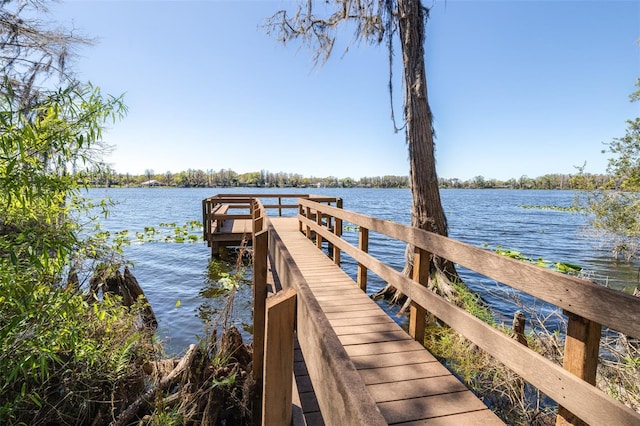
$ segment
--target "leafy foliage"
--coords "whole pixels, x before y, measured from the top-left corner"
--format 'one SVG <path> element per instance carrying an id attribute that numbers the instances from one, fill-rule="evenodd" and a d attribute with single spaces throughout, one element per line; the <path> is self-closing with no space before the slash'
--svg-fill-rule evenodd
<path id="1" fill-rule="evenodd" d="M 101 146 L 100 140 L 104 122 L 117 120 L 126 111 L 120 99 L 102 96 L 98 88 L 79 85 L 46 93 L 27 110 L 16 107 L 12 85 L 7 78 L 2 83 L 0 104 L 0 265 L 0 423 L 81 423 L 108 411 L 125 400 L 124 395 L 138 386 L 139 371 L 147 358 L 153 355 L 150 337 L 139 321 L 140 302 L 131 308 L 123 306 L 119 297 L 104 296 L 100 301 L 81 291 L 80 283 L 64 277 L 86 259 L 97 259 L 108 254 L 110 250 L 98 239 L 84 237 L 82 227 L 77 218 L 95 206 L 81 197 L 81 190 L 88 185 L 85 167 L 92 164 Z"/>
<path id="2" fill-rule="evenodd" d="M 569 262 L 549 261 L 542 258 L 534 259 L 528 257 L 516 250 L 506 249 L 500 246 L 496 248 L 496 253 L 506 257 L 521 261 L 545 268 L 552 268 L 559 272 L 571 275 L 579 275 L 582 271 L 583 268 L 579 265 Z"/>
<path id="3" fill-rule="evenodd" d="M 585 207 L 591 224 L 595 230 L 600 231 L 611 247 L 613 253 L 617 256 L 623 256 L 629 260 L 637 256 L 640 249 L 638 242 L 640 235 L 640 183 L 640 117 L 626 121 L 627 125 L 626 134 L 622 137 L 613 139 L 608 145 L 608 150 L 613 156 L 609 159 L 607 171 L 611 178 L 609 182 L 601 188 L 594 188 L 576 197 L 576 204 Z M 640 97 L 640 78 L 636 83 L 638 90 L 631 95 L 631 101 L 637 101 Z"/>
<path id="4" fill-rule="evenodd" d="M 0 383 L 0 420 L 4 425 L 24 421 L 38 423 L 53 422 L 65 424 L 86 422 L 111 409 L 111 401 L 126 401 L 126 393 L 140 387 L 139 378 L 144 364 L 155 356 L 148 330 L 141 328 L 137 318 L 143 307 L 140 303 L 131 308 L 124 307 L 120 299 L 107 296 L 100 301 L 87 298 L 77 290 L 58 288 L 52 289 L 50 285 L 16 273 L 11 280 L 5 275 L 0 285 L 1 298 L 0 311 L 0 369 L 2 379 Z"/>
<path id="5" fill-rule="evenodd" d="M 36 267 L 37 273 L 50 279 L 58 276 L 72 252 L 79 247 L 78 225 L 68 218 L 74 209 L 86 207 L 80 195 L 80 189 L 89 185 L 86 176 L 79 167 L 91 163 L 100 145 L 101 130 L 104 122 L 109 119 L 114 120 L 123 115 L 125 109 L 120 99 L 111 98 L 105 99 L 97 88 L 88 86 L 56 91 L 42 100 L 30 111 L 31 119 L 21 110 L 16 110 L 10 95 L 12 91 L 10 83 L 5 78 L 2 89 L 10 94 L 0 98 L 0 188 L 0 263 L 8 262 L 14 269 Z"/>

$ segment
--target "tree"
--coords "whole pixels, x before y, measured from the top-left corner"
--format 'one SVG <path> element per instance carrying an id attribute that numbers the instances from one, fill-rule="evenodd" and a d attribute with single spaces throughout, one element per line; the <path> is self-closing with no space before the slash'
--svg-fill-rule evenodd
<path id="1" fill-rule="evenodd" d="M 603 186 L 595 186 L 595 181 L 588 176 L 584 174 L 584 166 L 580 169 L 580 176 L 577 180 L 584 186 L 590 185 L 583 197 L 579 197 L 577 201 L 580 206 L 585 207 L 591 224 L 594 229 L 601 232 L 611 247 L 613 254 L 630 260 L 636 257 L 640 251 L 640 245 L 638 241 L 640 235 L 640 117 L 627 121 L 626 134 L 622 137 L 613 139 L 608 145 L 608 151 L 613 155 L 608 162 L 607 170 L 610 180 Z M 629 97 L 632 102 L 640 101 L 640 78 L 635 84 L 638 89 Z"/>
<path id="2" fill-rule="evenodd" d="M 336 0 L 331 13 L 325 17 L 317 16 L 313 9 L 315 2 L 306 0 L 299 4 L 296 14 L 291 16 L 284 10 L 277 12 L 267 22 L 267 33 L 275 36 L 284 43 L 297 39 L 312 48 L 314 65 L 324 63 L 330 57 L 335 43 L 337 28 L 342 25 L 354 24 L 354 41 L 365 41 L 375 44 L 387 43 L 391 71 L 394 54 L 394 43 L 399 42 L 402 54 L 404 98 L 404 120 L 405 136 L 409 151 L 410 181 L 412 191 L 411 226 L 448 236 L 447 223 L 441 201 L 435 164 L 433 122 L 427 94 L 427 82 L 424 57 L 425 25 L 430 11 L 418 0 Z M 438 292 L 453 298 L 456 293 L 450 281 L 459 281 L 454 265 L 447 260 L 432 256 L 430 263 L 431 275 L 437 280 L 431 280 Z M 413 248 L 409 246 L 407 250 L 407 262 L 404 273 L 410 275 L 412 270 Z M 383 294 L 397 293 L 392 287 L 388 287 Z M 389 89 L 392 97 L 392 76 L 390 72 Z M 391 115 L 397 132 L 393 109 Z"/>
<path id="3" fill-rule="evenodd" d="M 0 5 L 0 73 L 9 81 L 12 93 L 11 100 L 19 109 L 28 110 L 41 99 L 43 87 L 51 83 L 52 78 L 63 81 L 66 86 L 77 84 L 68 66 L 72 58 L 76 46 L 91 43 L 87 39 L 60 28 L 52 29 L 44 20 L 37 18 L 48 13 L 46 2 L 41 0 L 25 0 L 21 1 L 1 0 Z M 8 90 L 9 86 L 4 84 L 2 90 Z"/>
<path id="4" fill-rule="evenodd" d="M 151 181 L 154 176 L 154 170 L 152 169 L 146 169 L 145 171 L 145 175 L 147 179 L 146 183 L 149 188 L 151 185 Z"/>

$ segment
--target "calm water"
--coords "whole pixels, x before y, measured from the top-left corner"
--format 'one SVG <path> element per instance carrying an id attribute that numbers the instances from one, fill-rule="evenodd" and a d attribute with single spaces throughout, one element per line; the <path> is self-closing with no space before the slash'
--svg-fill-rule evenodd
<path id="1" fill-rule="evenodd" d="M 574 263 L 582 266 L 592 279 L 615 288 L 629 290 L 635 283 L 637 272 L 628 265 L 614 262 L 606 250 L 584 230 L 584 218 L 579 214 L 543 209 L 526 209 L 521 206 L 571 206 L 573 198 L 573 191 L 442 190 L 442 200 L 448 220 L 450 236 L 472 245 L 493 250 L 498 247 L 519 251 L 529 258 Z M 214 318 L 222 308 L 222 298 L 210 297 L 220 287 L 206 277 L 211 250 L 200 240 L 196 243 L 178 243 L 156 242 L 133 244 L 125 247 L 125 257 L 134 264 L 132 270 L 154 308 L 160 324 L 160 332 L 169 353 L 179 353 L 205 333 L 204 320 Z M 168 223 L 184 224 L 190 221 L 201 221 L 201 200 L 217 193 L 242 192 L 256 193 L 256 189 L 217 189 L 111 188 L 90 190 L 90 196 L 96 198 L 109 197 L 118 202 L 107 219 L 102 220 L 103 228 L 112 232 L 128 229 L 131 236 L 147 227 Z M 409 211 L 411 198 L 410 190 L 382 189 L 275 189 L 258 191 L 266 193 L 309 193 L 342 197 L 346 209 L 406 224 L 410 221 Z M 498 320 L 508 322 L 519 305 L 498 290 L 498 284 L 465 270 L 458 270 L 465 282 L 487 300 L 495 311 Z M 370 253 L 400 270 L 404 262 L 404 244 L 386 239 L 370 242 Z M 245 283 L 236 297 L 232 321 L 245 330 L 245 337 L 250 338 L 251 308 L 251 288 Z M 382 288 L 385 283 L 370 274 L 368 291 L 374 292 Z M 535 306 L 543 313 L 549 308 L 521 295 L 522 303 Z M 355 266 L 347 257 L 344 264 L 349 273 L 354 274 Z M 357 233 L 346 230 L 345 238 L 357 243 Z M 395 318 L 393 308 L 383 307 Z M 190 232 L 201 236 L 200 230 Z"/>

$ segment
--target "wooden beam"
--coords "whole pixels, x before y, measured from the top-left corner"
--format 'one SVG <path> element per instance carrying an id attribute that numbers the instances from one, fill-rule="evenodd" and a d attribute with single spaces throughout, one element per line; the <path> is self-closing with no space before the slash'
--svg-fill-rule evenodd
<path id="1" fill-rule="evenodd" d="M 294 323 L 296 307 L 296 291 L 290 287 L 269 298 L 266 304 L 266 319 L 263 396 L 262 411 L 262 426 L 268 426 L 290 425 L 292 418 L 292 391 L 293 369 L 294 339 Z"/>
<path id="2" fill-rule="evenodd" d="M 413 339 L 424 345 L 425 332 L 427 315 L 427 309 L 412 301 L 410 306 L 409 329 L 409 333 Z M 419 248 L 414 248 L 413 271 L 413 280 L 423 286 L 427 287 L 430 275 L 430 261 L 431 255 L 427 252 Z"/>
<path id="3" fill-rule="evenodd" d="M 606 424 L 635 425 L 640 424 L 640 414 L 634 411 L 592 386 L 585 385 L 584 381 L 576 377 L 551 361 L 521 345 L 510 337 L 484 323 L 480 320 L 422 286 L 417 286 L 413 280 L 368 254 L 361 251 L 356 247 L 337 238 L 330 232 L 324 236 L 330 243 L 338 245 L 357 262 L 362 263 L 382 279 L 388 282 L 405 294 L 410 294 L 413 301 L 426 308 L 433 314 L 497 359 L 556 401 L 578 413 L 590 424 Z M 315 222 L 302 218 L 306 225 L 315 226 Z M 544 272 L 554 273 L 537 268 Z M 526 264 L 520 263 L 524 269 Z M 631 317 L 637 316 L 636 312 Z"/>
<path id="4" fill-rule="evenodd" d="M 590 384 L 595 386 L 598 361 L 599 347 L 601 335 L 601 325 L 567 311 L 563 311 L 568 317 L 568 321 L 563 360 L 563 368 Z M 561 405 L 559 405 L 556 421 L 556 426 L 563 426 L 567 425 L 582 426 L 587 424 Z"/>
<path id="5" fill-rule="evenodd" d="M 321 234 L 317 232 L 316 233 L 316 246 L 318 249 L 322 249 L 322 244 L 323 240 Z M 316 210 L 316 223 L 318 227 L 322 227 L 322 215 L 320 211 Z"/>
<path id="6" fill-rule="evenodd" d="M 335 245 L 332 245 L 333 249 L 333 259 L 335 264 L 339 266 L 340 266 L 341 262 L 341 251 L 339 247 Z M 334 230 L 334 234 L 338 237 L 342 237 L 342 220 L 338 218 L 335 218 Z"/>
<path id="7" fill-rule="evenodd" d="M 397 223 L 331 207 L 324 207 L 325 214 L 331 214 L 351 223 L 422 248 L 437 256 L 442 257 L 485 276 L 538 298 L 630 336 L 640 338 L 640 302 L 637 298 L 623 292 L 602 286 L 587 280 L 571 276 L 513 259 L 452 239 L 422 230 Z M 301 198 L 300 203 L 304 208 L 314 208 L 314 203 Z M 346 241 L 332 241 L 332 244 L 340 246 L 345 253 Z M 304 221 L 307 226 L 312 226 L 313 222 Z"/>
<path id="8" fill-rule="evenodd" d="M 264 230 L 254 235 L 253 248 L 253 353 L 253 378 L 259 386 L 262 381 L 264 354 L 265 316 L 267 293 L 267 267 L 268 245 L 268 231 Z"/>
<path id="9" fill-rule="evenodd" d="M 357 283 L 359 287 L 362 291 L 366 292 L 367 284 L 367 268 L 362 263 L 358 263 L 357 272 Z M 369 233 L 367 228 L 359 227 L 359 250 L 366 253 L 368 252 Z"/>

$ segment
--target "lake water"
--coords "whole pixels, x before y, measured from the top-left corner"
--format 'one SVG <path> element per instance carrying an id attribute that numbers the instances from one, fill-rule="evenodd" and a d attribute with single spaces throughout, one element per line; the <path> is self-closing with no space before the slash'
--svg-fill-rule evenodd
<path id="1" fill-rule="evenodd" d="M 498 247 L 515 250 L 532 259 L 542 258 L 552 262 L 570 262 L 582 266 L 591 279 L 614 288 L 630 291 L 635 285 L 638 273 L 629 264 L 615 262 L 598 241 L 585 232 L 583 215 L 562 211 L 522 207 L 527 206 L 571 206 L 574 194 L 570 191 L 464 190 L 442 190 L 441 195 L 449 226 L 449 236 L 478 247 L 494 250 Z M 133 263 L 132 271 L 147 295 L 159 321 L 159 330 L 168 353 L 179 353 L 205 333 L 206 320 L 215 318 L 223 308 L 225 298 L 211 297 L 219 292 L 219 284 L 207 278 L 210 250 L 202 240 L 193 243 L 158 242 L 134 243 L 124 247 L 125 257 Z M 218 193 L 309 193 L 342 197 L 345 209 L 406 224 L 410 221 L 411 192 L 405 189 L 254 189 L 113 188 L 90 189 L 89 195 L 93 198 L 109 197 L 117 203 L 111 210 L 110 216 L 102 221 L 103 228 L 112 232 L 127 230 L 135 241 L 135 232 L 144 232 L 144 227 L 162 228 L 161 224 L 174 223 L 179 226 L 188 222 L 202 220 L 202 200 Z M 498 320 L 510 323 L 513 313 L 520 306 L 510 297 L 506 297 L 499 284 L 465 270 L 458 270 L 466 284 L 481 294 L 493 309 Z M 243 329 L 246 338 L 250 340 L 251 306 L 251 287 L 244 282 L 236 296 L 231 321 Z M 386 239 L 370 242 L 370 254 L 401 270 L 404 261 L 404 244 Z M 385 283 L 370 273 L 368 291 L 372 293 L 382 288 Z M 534 307 L 544 314 L 548 307 L 519 294 L 522 303 Z M 386 302 L 379 302 L 399 323 L 404 320 L 395 316 L 396 308 L 388 307 Z M 357 244 L 357 232 L 346 230 L 343 236 Z M 344 264 L 350 274 L 354 274 L 355 266 L 345 255 Z M 190 232 L 201 237 L 200 229 Z"/>

